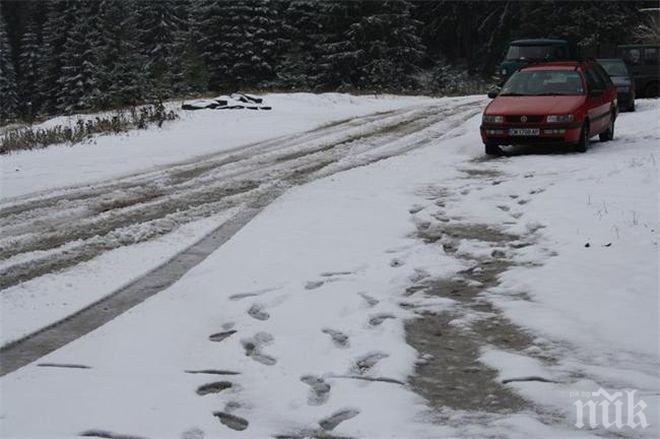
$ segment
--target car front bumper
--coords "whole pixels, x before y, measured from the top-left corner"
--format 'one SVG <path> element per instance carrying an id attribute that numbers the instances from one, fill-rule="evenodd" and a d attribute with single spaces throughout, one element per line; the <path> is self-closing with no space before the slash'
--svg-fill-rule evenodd
<path id="1" fill-rule="evenodd" d="M 569 124 L 544 125 L 535 124 L 519 125 L 507 124 L 503 125 L 487 124 L 482 125 L 480 129 L 482 140 L 485 144 L 500 145 L 525 145 L 572 144 L 578 143 L 580 139 L 581 124 L 577 123 Z M 539 129 L 539 135 L 527 136 L 510 135 L 509 130 L 513 128 Z"/>

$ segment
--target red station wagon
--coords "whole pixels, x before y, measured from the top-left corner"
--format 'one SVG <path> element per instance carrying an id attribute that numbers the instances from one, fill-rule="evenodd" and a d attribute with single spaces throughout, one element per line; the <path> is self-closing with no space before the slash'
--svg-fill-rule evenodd
<path id="1" fill-rule="evenodd" d="M 486 154 L 497 155 L 503 154 L 500 145 L 527 145 L 572 144 L 578 152 L 586 152 L 591 137 L 599 135 L 601 141 L 612 140 L 614 133 L 614 125 L 617 115 L 617 90 L 602 66 L 594 62 L 554 62 L 531 65 L 520 70 L 509 79 L 498 94 L 489 93 L 489 97 L 495 98 L 484 110 L 482 124 L 480 128 Z"/>

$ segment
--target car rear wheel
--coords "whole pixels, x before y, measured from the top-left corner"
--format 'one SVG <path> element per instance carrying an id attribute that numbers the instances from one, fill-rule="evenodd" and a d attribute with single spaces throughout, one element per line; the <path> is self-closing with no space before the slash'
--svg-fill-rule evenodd
<path id="1" fill-rule="evenodd" d="M 633 97 L 631 100 L 631 103 L 628 109 L 630 112 L 634 112 L 636 108 L 635 105 L 635 100 Z"/>
<path id="2" fill-rule="evenodd" d="M 585 122 L 582 127 L 579 141 L 575 148 L 576 151 L 583 153 L 587 151 L 589 147 L 589 138 L 590 140 L 589 131 L 589 126 L 588 122 Z"/>
<path id="3" fill-rule="evenodd" d="M 484 143 L 485 149 L 485 153 L 488 155 L 496 156 L 500 156 L 502 155 L 502 151 L 500 147 L 496 144 L 488 143 Z"/>
<path id="4" fill-rule="evenodd" d="M 611 116 L 609 126 L 607 130 L 599 134 L 599 138 L 601 142 L 613 140 L 614 135 L 614 125 L 615 123 L 614 116 Z"/>

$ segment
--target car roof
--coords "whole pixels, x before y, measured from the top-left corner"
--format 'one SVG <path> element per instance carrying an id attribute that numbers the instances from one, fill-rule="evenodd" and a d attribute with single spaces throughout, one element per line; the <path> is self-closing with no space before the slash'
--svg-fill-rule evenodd
<path id="1" fill-rule="evenodd" d="M 586 64 L 584 62 L 574 61 L 558 61 L 556 62 L 551 62 L 537 63 L 531 64 L 520 69 L 521 70 L 529 71 L 530 70 L 578 70 Z"/>
<path id="2" fill-rule="evenodd" d="M 660 48 L 660 44 L 629 44 L 625 45 L 620 45 L 616 47 L 622 49 L 633 48 Z"/>
<path id="3" fill-rule="evenodd" d="M 518 40 L 510 41 L 510 45 L 539 45 L 560 44 L 565 44 L 569 43 L 565 40 L 559 39 L 522 39 Z"/>

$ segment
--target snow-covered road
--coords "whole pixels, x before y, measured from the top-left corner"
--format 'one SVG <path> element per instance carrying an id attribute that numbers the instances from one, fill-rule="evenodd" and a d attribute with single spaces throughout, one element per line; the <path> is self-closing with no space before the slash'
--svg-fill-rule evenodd
<path id="1" fill-rule="evenodd" d="M 658 437 L 660 383 L 657 242 L 658 211 L 656 150 L 660 141 L 660 102 L 640 100 L 638 112 L 620 115 L 615 142 L 595 143 L 587 154 L 531 154 L 488 160 L 482 157 L 478 129 L 482 98 L 471 97 L 421 102 L 257 144 L 102 183 L 24 196 L 2 204 L 2 342 L 22 337 L 104 297 L 127 281 L 164 262 L 152 254 L 184 248 L 248 209 L 259 213 L 232 237 L 174 283 L 108 323 L 1 379 L 2 400 L 0 430 L 7 437 L 147 437 L 154 438 L 295 437 L 432 438 L 454 436 L 557 437 L 621 434 L 632 437 Z M 575 400 L 601 387 L 608 391 L 634 389 L 646 405 L 647 428 L 576 428 Z M 67 291 L 66 284 L 83 278 L 90 291 Z"/>

